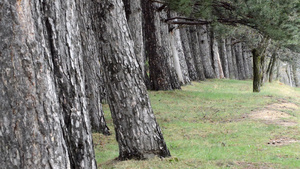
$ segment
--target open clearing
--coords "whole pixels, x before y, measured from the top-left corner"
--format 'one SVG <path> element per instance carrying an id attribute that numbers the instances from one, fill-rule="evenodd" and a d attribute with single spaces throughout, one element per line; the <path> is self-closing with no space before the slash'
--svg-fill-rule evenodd
<path id="1" fill-rule="evenodd" d="M 252 81 L 224 80 L 210 80 L 203 82 L 194 82 L 193 85 L 183 87 L 183 90 L 169 91 L 149 91 L 152 106 L 168 147 L 173 157 L 163 159 L 155 158 L 150 160 L 142 161 L 137 161 L 133 160 L 121 162 L 114 160 L 118 155 L 118 146 L 116 142 L 108 106 L 104 105 L 107 122 L 112 132 L 112 136 L 104 136 L 94 132 L 94 140 L 96 156 L 99 168 L 194 168 L 281 168 L 300 168 L 300 132 L 299 128 L 300 120 L 300 89 L 291 88 L 275 82 L 272 84 L 266 84 L 262 89 L 261 93 L 252 93 Z"/>

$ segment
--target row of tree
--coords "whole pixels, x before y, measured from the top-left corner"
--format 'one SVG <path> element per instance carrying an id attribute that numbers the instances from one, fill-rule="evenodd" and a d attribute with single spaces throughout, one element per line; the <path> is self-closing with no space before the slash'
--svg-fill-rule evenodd
<path id="1" fill-rule="evenodd" d="M 147 88 L 154 90 L 173 90 L 197 80 L 217 78 L 248 79 L 256 75 L 251 55 L 255 54 L 248 42 L 242 38 L 230 35 L 222 36 L 208 20 L 184 18 L 170 8 L 172 4 L 166 1 L 114 0 L 88 1 L 78 0 L 53 1 L 43 0 L 2 0 L 0 4 L 0 80 L 0 128 L 0 166 L 7 168 L 97 168 L 95 160 L 92 137 L 92 130 L 106 134 L 110 134 L 105 122 L 101 102 L 107 100 L 111 111 L 117 140 L 119 144 L 119 159 L 146 159 L 155 156 L 166 157 L 170 155 L 161 131 L 156 121 L 147 92 Z M 259 80 L 265 79 L 261 70 L 266 70 L 272 78 L 271 72 L 276 72 L 273 65 L 262 67 L 263 63 L 257 67 L 260 73 Z M 272 57 L 270 63 L 275 63 L 277 57 Z M 297 67 L 289 69 L 297 73 Z"/>

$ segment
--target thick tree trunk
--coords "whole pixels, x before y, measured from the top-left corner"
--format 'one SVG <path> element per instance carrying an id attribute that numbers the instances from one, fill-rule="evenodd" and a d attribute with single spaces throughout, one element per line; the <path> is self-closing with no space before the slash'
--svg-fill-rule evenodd
<path id="1" fill-rule="evenodd" d="M 202 81 L 206 79 L 205 76 L 203 65 L 201 54 L 199 43 L 199 40 L 197 31 L 196 26 L 191 26 L 189 30 L 190 30 L 190 34 L 189 41 L 190 41 L 192 54 L 195 62 L 195 66 L 197 71 L 197 74 L 199 78 L 199 80 L 203 80 Z"/>
<path id="2" fill-rule="evenodd" d="M 262 76 L 261 71 L 262 71 L 261 68 L 261 56 L 258 50 L 257 49 L 253 49 L 252 51 L 253 57 L 253 92 L 260 92 L 261 82 L 261 74 Z"/>
<path id="3" fill-rule="evenodd" d="M 186 28 L 182 28 L 181 30 L 180 28 L 180 32 L 182 43 L 185 56 L 185 58 L 188 70 L 189 76 L 191 80 L 198 80 L 197 72 L 195 67 L 194 58 L 192 56 L 190 47 L 188 38 L 189 34 L 189 31 L 186 30 Z"/>
<path id="4" fill-rule="evenodd" d="M 235 66 L 233 62 L 233 56 L 232 52 L 231 39 L 226 39 L 226 49 L 228 61 L 229 74 L 229 78 L 231 79 L 235 79 L 236 75 L 235 77 L 235 71 L 234 66 Z"/>
<path id="5" fill-rule="evenodd" d="M 225 78 L 229 78 L 230 77 L 229 75 L 229 71 L 228 60 L 226 46 L 226 42 L 224 38 L 223 37 L 220 41 L 222 42 L 219 45 L 220 53 L 220 57 L 222 65 L 222 67 L 224 74 Z"/>
<path id="6" fill-rule="evenodd" d="M 184 85 L 185 83 L 183 77 L 182 69 L 181 69 L 179 57 L 179 52 L 177 51 L 177 47 L 175 43 L 177 43 L 176 38 L 175 32 L 171 32 L 170 35 L 170 37 L 172 52 L 174 65 L 178 79 L 181 85 Z"/>
<path id="7" fill-rule="evenodd" d="M 300 87 L 300 83 L 297 71 L 297 67 L 296 64 L 293 64 L 292 67 L 293 76 L 294 76 L 295 87 Z"/>
<path id="8" fill-rule="evenodd" d="M 211 42 L 211 45 L 209 40 L 208 33 L 208 29 L 206 25 L 202 25 L 204 26 L 197 26 L 198 37 L 199 39 L 200 49 L 200 53 L 204 70 L 205 76 L 207 78 L 214 78 L 216 77 L 214 69 L 213 69 L 211 47 L 213 46 Z M 210 37 L 213 38 L 213 37 L 214 36 Z M 195 38 L 197 37 L 192 37 Z M 219 71 L 218 69 L 217 71 Z"/>
<path id="9" fill-rule="evenodd" d="M 144 77 L 145 75 L 145 50 L 143 36 L 143 25 L 142 20 L 143 22 L 142 9 L 142 5 L 141 0 L 123 0 L 125 7 L 126 16 L 130 30 L 131 36 L 134 42 L 134 49 L 138 62 L 139 65 L 143 74 Z"/>
<path id="10" fill-rule="evenodd" d="M 171 58 L 171 45 L 169 37 L 169 30 L 167 25 L 162 18 L 167 18 L 167 15 L 165 11 L 157 11 L 157 4 L 149 1 L 145 1 L 143 6 L 143 10 L 145 21 L 145 46 L 147 46 L 146 51 L 147 57 L 149 58 L 149 62 L 150 78 L 151 88 L 154 90 L 167 90 L 180 89 L 180 85 L 174 68 L 173 67 L 173 62 Z"/>
<path id="11" fill-rule="evenodd" d="M 0 122 L 1 126 L 0 135 L 0 165 L 4 168 L 96 168 L 89 115 L 86 109 L 87 105 L 86 99 L 83 58 L 86 50 L 80 35 L 81 29 L 78 25 L 82 22 L 82 18 L 89 16 L 88 8 L 92 6 L 91 2 L 79 1 L 76 5 L 73 1 L 33 2 L 24 0 L 22 1 L 4 1 L 0 7 L 1 15 L 0 28 L 1 32 L 0 55 L 0 80 L 0 97 L 1 105 Z"/>
<path id="12" fill-rule="evenodd" d="M 237 63 L 238 65 L 237 60 L 235 46 L 233 45 L 231 45 L 232 51 L 232 60 L 234 73 L 235 79 L 239 79 L 238 67 Z"/>
<path id="13" fill-rule="evenodd" d="M 146 159 L 156 155 L 162 157 L 170 156 L 169 150 L 167 148 L 160 129 L 156 122 L 150 103 L 147 92 L 146 87 L 143 82 L 143 78 L 140 70 L 138 66 L 136 57 L 134 51 L 134 44 L 129 35 L 129 29 L 127 25 L 122 1 L 114 0 L 101 0 L 99 12 L 100 22 L 99 29 L 104 31 L 100 35 L 102 50 L 101 60 L 102 60 L 105 72 L 105 78 L 108 95 L 108 101 L 111 111 L 116 133 L 116 138 L 119 144 L 119 160 L 134 159 Z"/>

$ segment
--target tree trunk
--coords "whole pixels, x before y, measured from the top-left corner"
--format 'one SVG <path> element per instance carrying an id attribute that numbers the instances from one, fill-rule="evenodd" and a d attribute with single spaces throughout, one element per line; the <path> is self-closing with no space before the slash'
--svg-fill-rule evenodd
<path id="1" fill-rule="evenodd" d="M 137 59 L 139 65 L 143 75 L 144 78 L 145 74 L 145 50 L 143 36 L 143 25 L 142 21 L 143 21 L 142 11 L 142 7 L 141 0 L 123 0 L 125 7 L 126 16 L 128 24 L 128 25 L 130 29 L 131 36 L 134 42 L 134 49 Z"/>
<path id="2" fill-rule="evenodd" d="M 248 50 L 245 44 L 243 42 L 242 44 L 242 54 L 243 58 L 244 68 L 245 79 L 249 79 L 251 77 L 249 68 L 248 57 L 248 53 L 247 49 Z"/>
<path id="3" fill-rule="evenodd" d="M 221 42 L 219 45 L 220 53 L 220 57 L 222 65 L 222 67 L 224 74 L 225 78 L 229 78 L 230 77 L 229 75 L 229 71 L 228 60 L 226 46 L 226 42 L 224 38 L 223 39 L 222 37 Z"/>
<path id="4" fill-rule="evenodd" d="M 186 29 L 188 28 L 184 28 L 180 29 L 180 32 L 182 43 L 185 56 L 185 58 L 188 70 L 189 76 L 191 80 L 198 80 L 197 72 L 195 67 L 194 58 L 192 56 L 190 47 L 188 38 L 189 34 L 189 33 Z"/>
<path id="5" fill-rule="evenodd" d="M 226 39 L 226 49 L 228 61 L 229 74 L 229 78 L 231 79 L 235 79 L 235 71 L 234 66 L 235 66 L 233 62 L 233 56 L 232 52 L 231 39 Z"/>
<path id="6" fill-rule="evenodd" d="M 205 80 L 205 76 L 204 71 L 203 64 L 201 56 L 199 44 L 199 40 L 197 32 L 196 26 L 191 26 L 190 29 L 190 35 L 189 40 L 192 47 L 191 48 L 192 54 L 194 59 L 197 72 L 200 81 L 201 80 Z"/>
<path id="7" fill-rule="evenodd" d="M 235 79 L 239 79 L 238 66 L 236 54 L 235 46 L 231 44 L 232 52 L 232 61 L 233 65 L 234 75 Z"/>
<path id="8" fill-rule="evenodd" d="M 114 0 L 101 0 L 99 12 L 100 22 L 99 29 L 104 31 L 100 35 L 102 50 L 101 60 L 103 62 L 106 85 L 108 94 L 108 101 L 111 111 L 116 133 L 116 138 L 119 144 L 119 160 L 134 159 L 146 159 L 156 155 L 162 157 L 170 156 L 169 150 L 167 148 L 160 129 L 155 119 L 150 103 L 145 85 L 143 82 L 142 74 L 138 66 L 136 56 L 135 57 L 133 42 L 130 38 L 129 33 L 129 29 L 127 25 L 122 1 Z"/>
<path id="9" fill-rule="evenodd" d="M 292 69 L 294 77 L 295 87 L 300 87 L 300 83 L 299 78 L 297 72 L 297 68 L 296 64 L 293 64 L 292 67 Z"/>
<path id="10" fill-rule="evenodd" d="M 238 79 L 242 80 L 246 79 L 245 76 L 245 67 L 243 57 L 242 44 L 240 43 L 238 43 L 234 45 L 235 50 L 236 62 L 238 70 Z"/>
<path id="11" fill-rule="evenodd" d="M 179 58 L 179 54 L 177 50 L 177 47 L 175 43 L 177 43 L 176 38 L 175 32 L 170 32 L 170 38 L 172 50 L 173 59 L 176 72 L 178 79 L 182 86 L 183 85 L 185 84 L 183 77 L 182 69 L 181 68 Z"/>
<path id="12" fill-rule="evenodd" d="M 261 82 L 261 56 L 258 50 L 257 49 L 253 49 L 252 51 L 253 57 L 253 92 L 260 92 Z"/>
<path id="13" fill-rule="evenodd" d="M 213 45 L 209 43 L 208 34 L 208 29 L 206 25 L 202 25 L 204 26 L 197 26 L 199 42 L 200 46 L 200 53 L 202 60 L 202 62 L 204 70 L 205 76 L 207 78 L 215 78 L 216 76 L 213 67 L 212 60 L 212 56 L 210 44 L 211 46 Z M 194 38 L 196 38 L 195 36 Z"/>
<path id="14" fill-rule="evenodd" d="M 0 122 L 1 126 L 0 135 L 0 165 L 4 168 L 96 168 L 89 115 L 86 109 L 87 105 L 86 99 L 83 58 L 85 53 L 84 41 L 79 33 L 87 29 L 82 30 L 78 25 L 83 22 L 82 19 L 90 15 L 89 10 L 93 5 L 89 2 L 80 1 L 76 3 L 68 0 L 64 1 L 34 2 L 24 0 L 22 1 L 5 1 L 0 7 L 1 15 L 0 28 L 1 32 L 0 55 L 1 60 L 0 89 L 0 97 L 1 105 Z"/>
<path id="15" fill-rule="evenodd" d="M 151 85 L 151 89 L 156 90 L 167 90 L 180 89 L 180 85 L 174 69 L 172 66 L 173 61 L 171 59 L 171 45 L 169 37 L 168 39 L 169 30 L 167 25 L 162 18 L 167 18 L 167 15 L 165 11 L 157 11 L 157 4 L 149 1 L 144 2 L 143 10 L 145 21 L 145 46 L 147 46 L 146 50 L 147 58 L 149 58 L 150 81 Z"/>
<path id="16" fill-rule="evenodd" d="M 218 43 L 215 38 L 210 39 L 212 40 L 212 48 L 213 62 L 215 73 L 216 78 L 220 78 L 220 79 L 224 78 L 224 75 L 221 62 L 219 52 Z"/>

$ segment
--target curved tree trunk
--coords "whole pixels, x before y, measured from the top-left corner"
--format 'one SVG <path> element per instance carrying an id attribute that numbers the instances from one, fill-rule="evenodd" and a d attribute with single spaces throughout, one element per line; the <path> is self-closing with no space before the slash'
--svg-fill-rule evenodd
<path id="1" fill-rule="evenodd" d="M 116 138 L 119 144 L 119 160 L 134 159 L 146 159 L 156 155 L 162 157 L 170 156 L 169 150 L 167 148 L 160 129 L 155 119 L 150 103 L 145 85 L 143 82 L 143 76 L 138 66 L 136 56 L 135 57 L 133 42 L 130 38 L 129 33 L 122 1 L 116 0 L 100 0 L 100 8 L 99 10 L 100 24 L 99 28 L 104 31 L 100 36 L 102 51 L 101 60 L 102 60 L 105 72 L 105 78 L 108 95 L 108 101 L 111 111 L 116 133 Z"/>
<path id="2" fill-rule="evenodd" d="M 1 126 L 0 135 L 0 146 L 1 150 L 0 159 L 1 167 L 8 168 L 96 168 L 89 115 L 86 109 L 87 105 L 86 99 L 83 58 L 85 53 L 80 34 L 81 30 L 78 26 L 84 17 L 89 14 L 88 8 L 92 6 L 91 2 L 80 1 L 76 4 L 72 1 L 49 1 L 45 2 L 22 0 L 24 1 L 5 1 L 0 7 L 1 15 L 0 28 L 2 32 L 0 45 L 1 53 L 0 95 L 1 105 L 0 122 Z"/>
<path id="3" fill-rule="evenodd" d="M 180 33 L 183 46 L 184 54 L 185 54 L 185 58 L 188 69 L 189 76 L 191 80 L 198 80 L 198 78 L 195 66 L 194 59 L 192 56 L 190 47 L 188 38 L 189 34 L 189 33 L 186 29 L 188 28 L 182 28 L 181 30 L 180 28 Z"/>

